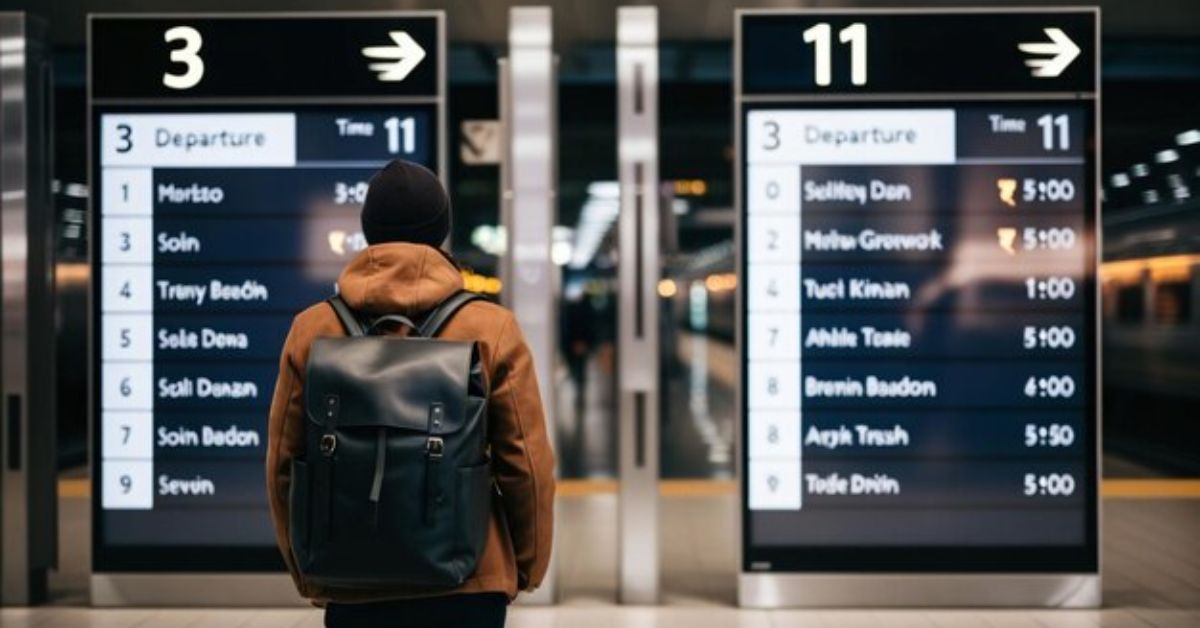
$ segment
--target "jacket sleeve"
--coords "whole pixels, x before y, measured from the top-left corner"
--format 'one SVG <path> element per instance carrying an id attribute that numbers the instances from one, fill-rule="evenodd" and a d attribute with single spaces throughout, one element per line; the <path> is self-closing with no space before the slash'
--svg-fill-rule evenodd
<path id="1" fill-rule="evenodd" d="M 268 499 L 278 545 L 288 569 L 299 591 L 304 594 L 304 587 L 291 549 L 289 523 L 289 494 L 292 460 L 301 455 L 304 444 L 303 395 L 302 371 L 298 368 L 293 355 L 296 329 L 294 322 L 280 358 L 279 371 L 269 414 L 266 471 Z"/>
<path id="2" fill-rule="evenodd" d="M 548 566 L 552 544 L 555 483 L 554 474 L 554 455 L 548 438 L 544 412 L 531 353 L 515 320 L 509 317 L 501 330 L 497 345 L 489 403 L 489 423 L 494 469 L 517 563 L 519 590 L 532 590 L 540 585 Z"/>

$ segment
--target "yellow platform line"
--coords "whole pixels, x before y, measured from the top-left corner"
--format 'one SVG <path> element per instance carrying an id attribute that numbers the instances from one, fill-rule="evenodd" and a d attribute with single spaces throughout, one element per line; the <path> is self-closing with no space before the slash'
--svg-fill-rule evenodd
<path id="1" fill-rule="evenodd" d="M 88 498 L 91 494 L 91 484 L 89 479 L 83 478 L 74 478 L 70 479 L 60 479 L 58 483 L 58 496 L 61 498 Z"/>
<path id="2" fill-rule="evenodd" d="M 1200 479 L 1109 479 L 1102 482 L 1102 494 L 1105 498 L 1120 499 L 1185 498 L 1189 499 L 1200 498 Z"/>
<path id="3" fill-rule="evenodd" d="M 579 497 L 592 495 L 615 494 L 618 490 L 618 484 L 617 480 L 599 479 L 591 479 L 587 480 L 558 480 L 556 488 L 557 497 Z"/>
<path id="4" fill-rule="evenodd" d="M 1200 479 L 1109 479 L 1102 483 L 1101 493 L 1104 498 L 1115 499 L 1200 499 Z M 737 491 L 737 482 L 730 480 L 662 480 L 659 484 L 659 494 L 665 497 L 697 497 L 731 495 Z M 586 480 L 559 480 L 557 493 L 559 497 L 569 498 L 593 495 L 616 494 L 619 488 L 617 480 L 601 479 Z M 58 489 L 60 498 L 87 498 L 91 495 L 89 479 L 60 479 Z"/>
<path id="5" fill-rule="evenodd" d="M 697 497 L 723 495 L 731 495 L 737 492 L 737 483 L 732 480 L 661 480 L 659 486 L 660 495 L 666 497 Z"/>

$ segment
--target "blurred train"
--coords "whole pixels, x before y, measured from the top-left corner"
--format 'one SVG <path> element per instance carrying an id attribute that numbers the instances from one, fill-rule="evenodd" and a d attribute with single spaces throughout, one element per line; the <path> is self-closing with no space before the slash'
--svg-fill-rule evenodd
<path id="1" fill-rule="evenodd" d="M 1151 461 L 1162 471 L 1193 474 L 1200 471 L 1200 349 L 1200 203 L 1195 200 L 1167 205 L 1155 205 L 1115 213 L 1104 220 L 1104 256 L 1099 279 L 1101 291 L 1104 389 L 1103 398 L 1106 447 L 1135 459 Z M 668 268 L 658 293 L 669 303 L 664 310 L 673 321 L 665 326 L 701 334 L 732 343 L 735 338 L 736 283 L 734 246 L 730 240 L 681 258 Z"/>
<path id="2" fill-rule="evenodd" d="M 1111 215 L 1104 220 L 1104 261 L 1100 274 L 1103 312 L 1105 447 L 1135 460 L 1153 460 L 1158 470 L 1194 476 L 1200 469 L 1200 370 L 1200 202 L 1191 200 L 1170 205 L 1148 206 Z"/>
<path id="3" fill-rule="evenodd" d="M 1156 206 L 1124 212 L 1104 220 L 1104 259 L 1100 275 L 1106 384 L 1116 388 L 1147 393 L 1200 399 L 1200 201 L 1160 207 Z M 669 269 L 659 294 L 674 300 L 670 310 L 678 326 L 732 342 L 734 338 L 736 281 L 733 243 L 729 241 L 707 247 Z"/>
<path id="4" fill-rule="evenodd" d="M 663 322 L 665 327 L 701 333 L 731 343 L 735 341 L 736 295 L 735 249 L 731 239 L 711 245 L 693 254 L 679 256 L 668 262 L 664 272 L 665 277 L 659 284 L 659 296 L 668 301 L 664 311 L 671 320 Z"/>
<path id="5" fill-rule="evenodd" d="M 1149 207 L 1114 215 L 1104 220 L 1105 259 L 1101 272 L 1101 281 L 1104 327 L 1104 360 L 1106 384 L 1112 387 L 1142 393 L 1200 399 L 1200 273 L 1200 201 L 1160 207 Z"/>

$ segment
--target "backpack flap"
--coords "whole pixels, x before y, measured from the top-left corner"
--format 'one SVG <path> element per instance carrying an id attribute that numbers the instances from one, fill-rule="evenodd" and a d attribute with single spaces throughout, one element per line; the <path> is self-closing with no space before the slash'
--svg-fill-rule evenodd
<path id="1" fill-rule="evenodd" d="M 468 389 L 475 343 L 379 336 L 317 338 L 312 344 L 307 367 L 305 402 L 309 422 L 330 429 L 348 427 L 387 427 L 424 433 L 431 432 L 430 411 L 436 404 L 443 408 L 442 419 L 432 433 L 449 434 L 461 430 L 469 416 L 464 404 L 468 402 Z"/>

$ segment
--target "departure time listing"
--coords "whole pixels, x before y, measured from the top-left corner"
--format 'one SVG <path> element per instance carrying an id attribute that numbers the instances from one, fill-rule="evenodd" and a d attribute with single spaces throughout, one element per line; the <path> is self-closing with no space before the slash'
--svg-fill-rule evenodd
<path id="1" fill-rule="evenodd" d="M 1086 459 L 1082 446 L 1089 384 L 1085 351 L 1089 237 L 1083 108 L 1069 106 L 980 105 L 954 107 L 812 109 L 750 108 L 745 112 L 743 197 L 745 394 L 748 426 L 748 505 L 754 511 L 824 512 L 841 508 L 940 511 L 1079 507 Z"/>
<path id="2" fill-rule="evenodd" d="M 259 475 L 266 442 L 266 419 L 278 368 L 279 352 L 295 313 L 331 295 L 342 266 L 366 245 L 357 219 L 369 177 L 386 161 L 397 157 L 433 165 L 432 106 L 414 105 L 337 110 L 178 113 L 104 112 L 96 118 L 100 136 L 98 272 L 101 432 L 101 505 L 106 511 L 165 511 L 215 508 L 215 512 L 267 511 Z"/>

